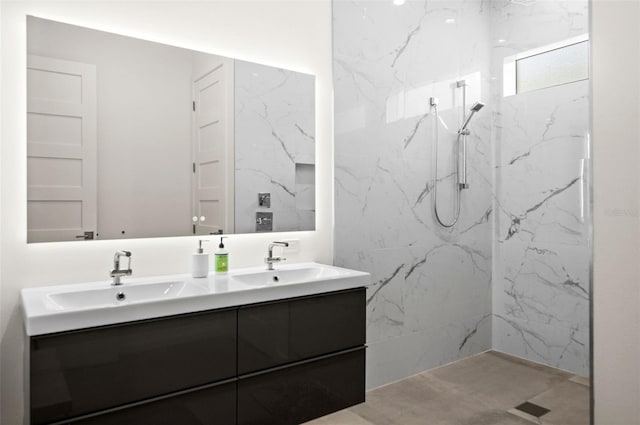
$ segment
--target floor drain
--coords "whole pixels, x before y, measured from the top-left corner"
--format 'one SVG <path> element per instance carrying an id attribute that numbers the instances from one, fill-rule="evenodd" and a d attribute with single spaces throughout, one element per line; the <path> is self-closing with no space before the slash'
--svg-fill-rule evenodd
<path id="1" fill-rule="evenodd" d="M 533 416 L 536 417 L 540 417 L 550 412 L 550 410 L 536 404 L 529 402 L 525 402 L 515 407 L 515 409 Z"/>

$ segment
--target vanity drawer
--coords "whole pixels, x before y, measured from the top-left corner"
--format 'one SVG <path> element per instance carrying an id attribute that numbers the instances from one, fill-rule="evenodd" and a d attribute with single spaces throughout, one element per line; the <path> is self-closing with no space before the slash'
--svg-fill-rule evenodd
<path id="1" fill-rule="evenodd" d="M 365 328 L 366 292 L 364 288 L 350 290 L 242 307 L 238 311 L 238 374 L 240 375 L 347 349 L 365 344 L 366 332 Z"/>
<path id="2" fill-rule="evenodd" d="M 31 424 L 38 425 L 65 419 L 223 380 L 236 376 L 236 342 L 237 310 L 229 309 L 162 318 L 70 332 L 32 337 L 30 343 L 30 388 Z"/>
<path id="3" fill-rule="evenodd" d="M 278 368 L 274 371 L 252 375 L 238 380 L 238 425 L 280 425 L 297 424 L 364 402 L 365 398 L 365 346 L 340 354 L 336 354 L 289 367 Z"/>
<path id="4" fill-rule="evenodd" d="M 235 424 L 236 418 L 236 382 L 229 383 L 198 390 L 164 399 L 143 404 L 73 422 L 69 425 L 217 425 L 228 425 Z"/>

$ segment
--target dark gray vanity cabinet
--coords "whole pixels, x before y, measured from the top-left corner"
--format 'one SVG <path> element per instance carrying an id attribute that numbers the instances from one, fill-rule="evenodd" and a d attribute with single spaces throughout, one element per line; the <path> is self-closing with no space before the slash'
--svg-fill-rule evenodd
<path id="1" fill-rule="evenodd" d="M 343 352 L 318 359 L 242 378 L 238 382 L 238 425 L 295 425 L 351 406 L 365 401 L 365 348 L 361 347 L 352 351 Z"/>
<path id="2" fill-rule="evenodd" d="M 156 425 L 297 424 L 364 401 L 365 333 L 365 288 L 349 290 L 250 305 L 31 337 L 29 341 L 29 378 L 30 424 L 35 425 L 69 424 L 86 425 Z"/>
<path id="3" fill-rule="evenodd" d="M 141 425 L 145 424 L 154 425 L 183 425 L 234 424 L 236 420 L 236 383 L 234 379 L 233 382 L 220 384 L 184 393 L 175 394 L 170 397 L 161 399 L 79 420 L 71 423 L 75 425 Z"/>
<path id="4" fill-rule="evenodd" d="M 33 337 L 30 341 L 30 389 L 31 423 L 35 425 L 46 424 L 164 395 L 236 377 L 236 309 L 226 309 L 143 321 Z"/>
<path id="5" fill-rule="evenodd" d="M 366 305 L 364 288 L 347 291 L 241 307 L 238 311 L 238 425 L 280 425 L 297 424 L 363 402 L 365 390 L 365 347 L 366 334 L 365 311 Z"/>
<path id="6" fill-rule="evenodd" d="M 342 292 L 324 294 L 313 296 L 240 307 L 238 311 L 238 373 L 241 375 L 364 345 L 366 337 L 365 332 L 365 296 L 362 289 Z"/>

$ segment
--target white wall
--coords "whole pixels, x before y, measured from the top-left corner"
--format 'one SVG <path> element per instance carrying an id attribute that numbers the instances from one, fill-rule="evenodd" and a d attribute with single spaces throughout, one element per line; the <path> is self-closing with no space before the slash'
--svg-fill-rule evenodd
<path id="1" fill-rule="evenodd" d="M 301 240 L 299 253 L 286 253 L 290 261 L 314 260 L 331 264 L 333 258 L 332 233 L 333 197 L 332 193 L 331 8 L 327 0 L 317 1 L 261 2 L 71 2 L 2 2 L 2 24 L 2 84 L 1 193 L 1 237 L 0 306 L 1 412 L 0 423 L 13 425 L 21 422 L 23 381 L 22 376 L 23 326 L 18 298 L 20 289 L 24 287 L 106 279 L 113 253 L 117 249 L 133 250 L 133 268 L 136 276 L 188 272 L 189 256 L 195 248 L 196 238 L 164 238 L 62 243 L 26 244 L 26 14 L 159 42 L 294 70 L 316 75 L 317 173 L 317 231 L 286 234 L 235 235 L 228 240 L 232 267 L 262 264 L 268 241 L 294 237 Z"/>
<path id="2" fill-rule="evenodd" d="M 640 256 L 639 185 L 640 87 L 639 83 L 640 69 L 639 57 L 640 51 L 640 3 L 636 1 L 594 0 L 592 4 L 592 76 L 594 233 L 594 310 L 593 314 L 595 418 L 595 425 L 640 424 L 640 315 L 640 270 L 638 265 Z"/>

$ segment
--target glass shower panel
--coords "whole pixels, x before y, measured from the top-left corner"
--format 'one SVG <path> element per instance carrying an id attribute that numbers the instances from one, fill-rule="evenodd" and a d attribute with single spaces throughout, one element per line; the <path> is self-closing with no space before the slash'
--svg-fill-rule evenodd
<path id="1" fill-rule="evenodd" d="M 500 0 L 491 2 L 493 13 L 493 38 L 503 40 L 492 48 L 495 83 L 494 96 L 495 120 L 492 130 L 495 158 L 496 217 L 494 241 L 493 300 L 493 349 L 586 376 L 589 372 L 590 232 L 589 195 L 589 121 L 588 42 L 569 44 L 565 40 L 583 39 L 588 30 L 588 1 L 537 2 L 529 5 Z M 518 89 L 513 96 L 502 95 L 502 66 L 516 56 Z"/>

